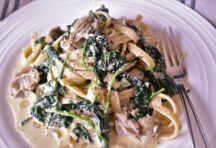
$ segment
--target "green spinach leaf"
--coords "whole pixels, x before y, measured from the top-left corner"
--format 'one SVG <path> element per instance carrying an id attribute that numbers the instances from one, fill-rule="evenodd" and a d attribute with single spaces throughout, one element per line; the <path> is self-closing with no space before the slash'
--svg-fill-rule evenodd
<path id="1" fill-rule="evenodd" d="M 151 71 L 145 71 L 145 75 L 147 79 L 148 78 L 150 83 L 152 84 L 155 90 L 156 91 L 157 91 L 162 88 L 166 89 L 165 90 L 164 93 L 169 95 L 172 96 L 176 94 L 177 94 L 177 89 L 176 85 L 171 77 L 167 74 L 165 72 L 161 73 L 161 79 L 155 77 Z"/>
<path id="2" fill-rule="evenodd" d="M 47 62 L 44 63 L 40 65 L 35 67 L 39 73 L 40 75 L 40 77 L 39 84 L 43 84 L 47 82 L 47 77 L 49 70 Z"/>
<path id="3" fill-rule="evenodd" d="M 143 38 L 143 34 L 136 26 L 132 25 L 129 25 L 128 23 L 128 26 L 135 30 L 136 33 L 138 34 L 139 38 L 138 44 L 141 48 L 142 49 L 152 57 L 155 63 L 155 68 L 153 69 L 157 72 L 163 72 L 167 69 L 166 68 L 165 62 L 162 56 L 157 48 L 150 45 L 146 43 L 144 36 Z"/>
<path id="4" fill-rule="evenodd" d="M 87 140 L 91 143 L 93 143 L 93 138 L 92 140 L 91 136 L 86 128 L 81 124 L 77 124 L 73 130 L 73 133 L 78 137 L 77 142 L 79 142 L 79 139 L 82 137 Z"/>

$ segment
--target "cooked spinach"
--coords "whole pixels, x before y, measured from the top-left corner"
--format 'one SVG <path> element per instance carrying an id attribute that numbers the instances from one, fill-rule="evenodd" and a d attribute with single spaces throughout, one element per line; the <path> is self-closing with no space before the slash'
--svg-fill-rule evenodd
<path id="1" fill-rule="evenodd" d="M 65 86 L 62 86 L 59 82 L 58 80 L 57 83 L 57 87 L 59 88 L 56 89 L 59 94 L 63 96 L 66 96 Z"/>
<path id="2" fill-rule="evenodd" d="M 136 26 L 131 24 L 127 24 L 127 26 L 131 28 L 136 32 L 139 37 L 138 44 L 142 49 L 145 49 L 145 43 L 146 45 L 145 39 L 141 30 L 139 30 Z"/>
<path id="3" fill-rule="evenodd" d="M 97 125 L 102 137 L 102 139 L 100 139 L 104 144 L 108 142 L 103 141 L 105 140 L 108 141 L 109 137 L 108 136 L 109 130 L 108 119 L 106 115 L 104 113 L 102 109 L 100 109 L 99 104 L 94 104 L 94 105 L 92 104 L 90 108 L 89 106 L 89 111 L 90 111 L 93 117 L 94 119 L 95 117 L 96 123 Z"/>
<path id="4" fill-rule="evenodd" d="M 79 142 L 79 139 L 82 137 L 87 140 L 91 143 L 93 143 L 93 141 L 91 137 L 91 136 L 86 128 L 81 124 L 77 124 L 73 130 L 73 132 L 77 137 L 77 142 Z"/>
<path id="5" fill-rule="evenodd" d="M 100 141 L 103 145 L 104 148 L 108 146 L 108 142 L 109 138 L 108 136 L 109 130 L 108 119 L 106 115 L 100 107 L 98 102 L 94 103 L 89 102 L 91 101 L 86 100 L 84 101 L 82 101 L 75 103 L 72 102 L 66 106 L 65 110 L 69 111 L 71 110 L 81 112 L 89 112 L 95 120 L 96 124 L 97 127 L 96 127 L 99 132 L 99 133 L 98 137 Z"/>
<path id="6" fill-rule="evenodd" d="M 48 60 L 48 67 L 50 72 L 52 72 L 52 66 L 55 65 L 56 65 L 56 61 L 54 60 L 59 60 L 59 58 L 54 48 L 54 47 L 51 46 L 46 50 L 44 52 L 48 58 L 47 62 Z"/>
<path id="7" fill-rule="evenodd" d="M 175 95 L 176 93 L 177 95 L 177 87 L 173 80 L 168 74 L 164 73 L 163 72 L 161 81 L 162 83 L 162 87 L 165 88 L 165 93 L 171 96 Z"/>
<path id="8" fill-rule="evenodd" d="M 137 62 L 135 60 L 134 62 L 130 62 L 126 63 L 117 70 L 113 75 L 109 83 L 108 84 L 108 89 L 107 87 L 108 91 L 106 97 L 105 108 L 104 106 L 104 111 L 105 115 L 107 113 L 110 102 L 111 90 L 114 83 L 117 77 L 122 73 L 132 66 Z"/>
<path id="9" fill-rule="evenodd" d="M 56 96 L 54 92 L 52 93 L 54 94 L 50 94 L 43 96 L 42 96 L 38 98 L 37 99 L 34 103 L 33 107 L 31 109 L 31 115 L 40 121 L 40 122 L 47 123 L 52 122 L 49 120 L 53 118 L 49 117 L 52 116 L 52 115 L 46 112 L 45 109 L 46 108 L 61 108 L 62 106 L 60 102 L 58 100 L 57 94 Z"/>
<path id="10" fill-rule="evenodd" d="M 126 64 L 126 60 L 122 58 L 121 59 L 120 52 L 118 51 L 112 51 L 108 53 L 106 58 L 107 62 L 106 61 L 107 65 L 107 71 L 113 73 L 117 71 L 125 62 Z"/>
<path id="11" fill-rule="evenodd" d="M 43 108 L 40 107 L 42 106 L 33 105 L 31 108 L 31 112 L 30 112 L 32 117 L 36 118 L 37 120 L 43 123 L 47 122 L 46 121 L 47 113 Z"/>
<path id="12" fill-rule="evenodd" d="M 166 68 L 165 62 L 162 56 L 157 48 L 150 45 L 146 45 L 144 50 L 154 59 L 155 65 L 155 71 L 158 72 L 163 72 L 167 69 Z"/>
<path id="13" fill-rule="evenodd" d="M 126 74 L 122 75 L 130 82 L 134 89 L 135 94 L 134 95 L 132 98 L 132 102 L 134 103 L 136 108 L 138 108 L 139 112 L 137 112 L 135 116 L 133 116 L 136 120 L 142 117 L 147 115 L 147 114 L 151 115 L 153 111 L 149 106 L 151 99 L 159 93 L 163 92 L 164 90 L 164 88 L 162 88 L 159 90 L 155 92 L 152 92 L 151 88 L 151 84 L 142 80 L 140 80 L 137 78 Z"/>
<path id="14" fill-rule="evenodd" d="M 58 127 L 67 127 L 65 128 L 69 127 L 73 120 L 73 118 L 69 117 L 67 117 L 60 115 L 52 113 L 47 113 L 47 122 L 49 126 Z"/>
<path id="15" fill-rule="evenodd" d="M 46 84 L 51 90 L 51 91 L 44 95 L 37 98 L 33 105 L 31 109 L 31 116 L 36 118 L 39 121 L 50 126 L 64 127 L 68 127 L 73 120 L 72 118 L 66 117 L 59 115 L 54 115 L 56 114 L 46 112 L 47 107 L 48 108 L 52 108 L 61 109 L 63 108 L 63 106 L 59 101 L 59 96 L 65 94 L 64 89 L 64 87 L 60 85 L 60 84 L 57 80 L 55 81 L 51 81 Z M 51 83 L 53 83 L 56 85 L 51 85 Z"/>
<path id="16" fill-rule="evenodd" d="M 88 43 L 88 40 L 85 40 L 84 44 L 83 42 L 82 53 L 82 61 L 83 65 L 85 68 L 85 70 L 88 70 L 88 68 L 85 61 L 86 56 L 86 52 Z"/>
<path id="17" fill-rule="evenodd" d="M 47 50 L 43 50 L 43 51 L 46 55 L 48 59 L 46 64 L 42 64 L 40 68 L 40 66 L 37 68 L 43 70 L 44 73 L 45 71 L 44 72 L 46 66 L 51 73 L 52 71 L 52 66 L 56 65 L 56 60 L 60 61 L 60 59 L 58 55 L 53 46 L 49 46 Z M 41 69 L 42 68 L 44 69 Z"/>
<path id="18" fill-rule="evenodd" d="M 38 98 L 37 99 L 34 103 L 34 105 L 39 106 L 42 108 L 54 108 L 52 107 L 57 108 L 61 108 L 61 104 L 58 100 L 58 96 L 56 94 L 52 93 L 53 94 L 47 94 L 49 95 L 42 96 Z"/>
<path id="19" fill-rule="evenodd" d="M 107 51 L 108 47 L 108 43 L 105 37 L 106 36 L 101 35 L 97 33 L 92 37 L 89 37 L 88 41 L 87 50 L 87 55 L 89 56 L 93 56 L 94 58 L 94 64 L 93 68 L 99 84 L 101 87 L 103 84 L 103 76 L 105 75 L 102 73 L 106 71 L 106 67 L 105 54 Z"/>
<path id="20" fill-rule="evenodd" d="M 46 110 L 44 109 L 51 108 L 56 108 L 61 109 L 63 107 L 61 103 L 58 100 L 58 96 L 54 93 L 49 95 L 39 97 L 35 102 L 32 108 L 31 109 L 31 113 L 32 117 L 35 117 L 39 121 L 43 123 L 49 125 L 47 126 L 62 127 L 69 127 L 70 123 L 72 123 L 73 119 L 73 118 L 61 116 L 62 115 L 58 115 L 51 113 L 46 112 Z"/>
<path id="21" fill-rule="evenodd" d="M 150 97 L 152 93 L 150 86 L 147 86 L 145 82 L 142 80 L 140 80 L 137 78 L 126 74 L 124 75 L 126 79 L 130 82 L 134 89 L 135 93 L 134 98 L 133 96 L 133 100 L 136 106 L 140 108 L 142 110 L 146 110 L 144 109 L 148 108 L 148 105 L 150 101 Z"/>
<path id="22" fill-rule="evenodd" d="M 133 25 L 129 25 L 128 23 L 128 26 L 135 30 L 136 33 L 138 34 L 139 38 L 138 44 L 141 48 L 142 49 L 152 57 L 155 63 L 155 68 L 153 69 L 157 72 L 163 72 L 167 69 L 166 68 L 165 62 L 162 56 L 157 48 L 150 45 L 145 42 L 145 37 L 144 39 L 142 31 L 137 28 L 137 27 Z"/>
<path id="23" fill-rule="evenodd" d="M 162 78 L 160 79 L 155 77 L 151 71 L 145 71 L 145 77 L 148 78 L 149 82 L 153 85 L 155 91 L 157 91 L 162 88 L 166 89 L 165 90 L 164 93 L 169 95 L 172 96 L 176 94 L 177 93 L 177 89 L 176 85 L 171 77 L 169 77 L 169 75 L 165 73 L 166 72 L 161 73 Z"/>
<path id="24" fill-rule="evenodd" d="M 108 148 L 108 133 L 107 129 L 103 129 L 100 127 L 103 127 L 107 125 L 107 128 L 109 128 L 108 124 L 102 125 L 101 121 L 98 120 L 101 119 L 97 117 L 99 117 L 97 113 L 97 116 L 95 112 L 95 114 L 93 114 L 93 116 L 97 121 L 95 125 L 94 123 L 91 119 L 75 113 L 71 112 L 69 112 L 57 109 L 47 109 L 45 110 L 49 113 L 59 114 L 58 115 L 74 118 L 75 118 L 79 119 L 86 123 L 86 124 L 94 129 L 98 138 L 102 145 L 102 148 Z"/>
<path id="25" fill-rule="evenodd" d="M 40 65 L 35 67 L 39 73 L 40 75 L 40 77 L 39 84 L 43 84 L 47 82 L 47 75 L 49 71 L 48 65 L 46 61 L 45 63 L 44 63 Z"/>
<path id="26" fill-rule="evenodd" d="M 66 110 L 74 110 L 82 112 L 84 111 L 85 112 L 89 112 L 96 121 L 98 126 L 100 127 L 100 130 L 103 136 L 106 136 L 104 137 L 108 138 L 108 134 L 109 130 L 108 121 L 106 114 L 104 114 L 104 113 L 100 106 L 99 107 L 99 103 L 91 103 L 90 101 L 86 100 L 85 101 L 81 101 L 77 103 L 72 103 L 67 106 Z"/>
<path id="27" fill-rule="evenodd" d="M 120 53 L 117 51 L 109 51 L 108 43 L 104 35 L 100 34 L 101 33 L 97 33 L 93 36 L 88 38 L 87 42 L 86 55 L 89 56 L 93 56 L 94 58 L 94 64 L 93 68 L 99 84 L 101 86 L 103 86 L 103 79 L 104 77 L 108 72 L 113 73 L 118 69 L 125 63 L 127 62 L 126 60 L 120 57 Z"/>
<path id="28" fill-rule="evenodd" d="M 44 51 L 48 58 L 48 59 L 57 60 L 55 59 L 60 60 L 59 56 L 58 58 L 58 55 L 53 46 L 49 46 L 49 48 L 48 49 Z"/>
<path id="29" fill-rule="evenodd" d="M 155 91 L 159 90 L 162 86 L 162 83 L 160 79 L 156 78 L 152 72 L 148 70 L 144 72 L 145 77 L 148 78 L 149 82 L 153 85 Z"/>
<path id="30" fill-rule="evenodd" d="M 66 92 L 65 91 L 65 87 L 60 84 L 58 80 L 59 79 L 61 79 L 63 75 L 65 67 L 66 65 L 67 67 L 67 62 L 66 62 L 68 57 L 68 55 L 64 61 L 63 60 L 62 66 L 60 70 L 59 76 L 57 77 L 55 81 L 56 81 L 56 85 L 54 86 L 56 86 L 53 91 L 54 94 L 58 94 L 59 93 L 63 96 L 65 96 Z M 48 66 L 47 66 L 49 69 L 49 71 L 53 71 L 51 70 L 53 65 L 55 65 L 56 61 L 62 62 L 59 57 L 54 48 L 52 46 L 44 52 L 46 53 L 46 54 L 48 58 Z"/>
<path id="31" fill-rule="evenodd" d="M 41 122 L 48 125 L 48 126 L 61 127 L 69 127 L 69 125 L 73 122 L 73 118 L 77 118 L 85 122 L 94 129 L 95 129 L 96 133 L 104 148 L 108 147 L 108 138 L 109 128 L 107 116 L 104 114 L 102 109 L 100 108 L 99 103 L 94 103 L 94 104 L 89 101 L 83 101 L 76 103 L 71 102 L 71 103 L 66 105 L 62 105 L 58 100 L 59 92 L 59 87 L 55 86 L 52 92 L 48 95 L 42 96 L 37 99 L 31 109 L 31 115 L 37 119 Z M 71 112 L 72 111 L 78 112 L 77 111 L 81 112 L 85 111 L 90 113 L 95 120 L 96 124 L 90 119 L 81 115 Z M 82 131 L 82 137 L 83 135 L 87 136 L 86 133 L 88 131 Z M 89 137 L 84 137 L 90 140 Z"/>

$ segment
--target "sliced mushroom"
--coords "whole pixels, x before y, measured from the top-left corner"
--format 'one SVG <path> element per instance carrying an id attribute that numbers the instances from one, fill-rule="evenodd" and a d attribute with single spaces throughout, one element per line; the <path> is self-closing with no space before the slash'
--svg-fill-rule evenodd
<path id="1" fill-rule="evenodd" d="M 139 119 L 138 121 L 140 125 L 141 129 L 141 134 L 147 135 L 151 135 L 155 137 L 158 136 L 159 131 L 160 127 L 160 122 L 156 119 L 151 116 L 148 115 L 144 117 Z"/>
<path id="2" fill-rule="evenodd" d="M 115 114 L 116 118 L 116 123 L 115 121 L 116 129 L 117 133 L 122 136 L 127 136 L 125 135 L 132 136 L 138 136 L 139 134 L 139 124 L 135 121 L 132 119 L 128 119 L 128 114 L 126 110 L 127 109 L 123 109 L 123 112 L 119 113 L 117 113 Z"/>
<path id="3" fill-rule="evenodd" d="M 38 71 L 34 68 L 25 68 L 21 73 L 17 74 L 15 78 L 11 83 L 9 89 L 9 95 L 10 95 L 14 98 L 26 98 L 28 96 L 29 92 L 34 90 L 38 84 L 40 77 Z"/>
<path id="4" fill-rule="evenodd" d="M 59 37 L 63 34 L 64 34 L 64 31 L 60 29 L 62 28 L 58 27 L 60 26 L 56 27 L 50 30 L 48 34 L 45 39 L 47 43 L 52 43 Z"/>
<path id="5" fill-rule="evenodd" d="M 95 17 L 91 16 L 86 16 L 84 17 L 83 17 L 77 20 L 73 26 L 73 30 L 70 35 L 69 39 L 71 43 L 74 47 L 79 48 L 81 45 L 84 37 L 85 38 L 88 34 L 93 33 L 99 28 L 99 22 Z"/>

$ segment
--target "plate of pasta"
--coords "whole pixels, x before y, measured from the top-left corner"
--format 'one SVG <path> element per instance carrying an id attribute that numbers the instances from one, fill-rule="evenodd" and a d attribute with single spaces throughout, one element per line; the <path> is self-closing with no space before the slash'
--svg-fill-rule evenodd
<path id="1" fill-rule="evenodd" d="M 212 49 L 216 44 L 214 30 L 210 24 L 197 14 L 177 2 L 170 2 L 163 0 L 163 4 L 155 0 L 151 1 L 97 1 L 66 1 L 50 0 L 41 5 L 41 1 L 36 1 L 20 10 L 0 24 L 0 31 L 4 31 L 0 36 L 1 41 L 0 46 L 4 50 L 0 52 L 0 78 L 2 90 L 2 103 L 0 107 L 1 120 L 0 125 L 0 135 L 5 147 L 57 147 L 61 148 L 70 147 L 87 148 L 96 147 L 100 148 L 135 147 L 161 147 L 192 147 L 190 138 L 173 78 L 167 73 L 164 58 L 160 52 L 161 42 L 157 35 L 157 31 L 167 26 L 172 26 L 178 39 L 178 44 L 181 49 L 188 75 L 187 79 L 190 85 L 190 96 L 197 99 L 193 101 L 199 115 L 211 146 L 215 144 L 213 140 L 216 120 L 212 113 L 215 108 L 209 109 L 210 104 L 216 103 L 211 97 L 216 96 L 213 90 L 216 86 L 214 75 L 216 71 L 215 66 L 216 52 Z M 192 12 L 191 16 L 183 17 L 182 9 Z M 186 23 L 190 17 L 194 18 L 190 23 Z M 32 18 L 37 9 L 41 10 Z M 204 124 L 205 120 L 212 121 Z M 29 14 L 22 14 L 28 10 Z M 11 19 L 17 23 L 12 24 Z M 180 23 L 185 26 L 180 27 Z"/>

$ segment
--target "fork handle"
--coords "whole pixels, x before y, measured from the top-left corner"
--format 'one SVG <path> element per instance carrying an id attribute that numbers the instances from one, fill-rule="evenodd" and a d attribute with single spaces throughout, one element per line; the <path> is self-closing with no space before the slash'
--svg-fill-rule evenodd
<path id="1" fill-rule="evenodd" d="M 186 116 L 186 120 L 189 131 L 190 136 L 192 141 L 193 148 L 196 148 L 196 146 L 194 134 L 192 128 L 191 119 L 190 121 L 189 113 L 188 109 L 186 105 L 186 100 L 184 96 L 184 93 L 182 88 L 182 84 L 178 84 L 177 86 L 180 98 L 183 108 L 183 110 Z"/>
<path id="2" fill-rule="evenodd" d="M 192 130 L 191 123 L 191 121 L 189 117 L 189 113 L 187 107 L 186 102 L 188 102 L 188 104 L 191 110 L 194 117 L 195 121 L 198 126 L 199 132 L 200 132 L 206 148 L 210 148 L 209 147 L 206 135 L 205 134 L 200 121 L 191 100 L 185 88 L 182 84 L 179 84 L 178 87 L 180 94 L 181 99 L 182 97 L 181 101 L 182 99 L 183 106 L 185 109 L 188 122 L 190 125 L 188 125 L 190 129 L 189 128 L 191 135 L 194 148 L 196 148 L 194 136 L 193 134 L 194 134 Z"/>

